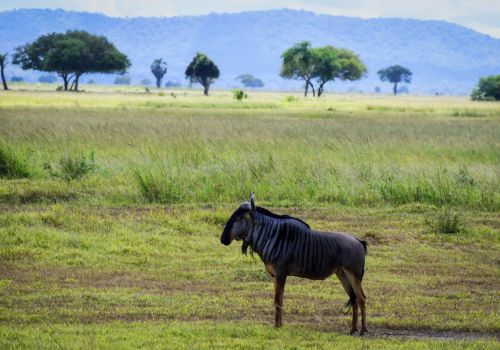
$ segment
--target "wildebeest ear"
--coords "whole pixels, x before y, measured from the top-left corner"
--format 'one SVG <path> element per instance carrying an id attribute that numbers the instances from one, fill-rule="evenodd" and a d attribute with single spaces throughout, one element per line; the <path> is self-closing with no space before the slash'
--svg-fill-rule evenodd
<path id="1" fill-rule="evenodd" d="M 256 209 L 255 203 L 254 192 L 252 192 L 250 198 L 250 202 L 252 211 L 255 211 Z"/>

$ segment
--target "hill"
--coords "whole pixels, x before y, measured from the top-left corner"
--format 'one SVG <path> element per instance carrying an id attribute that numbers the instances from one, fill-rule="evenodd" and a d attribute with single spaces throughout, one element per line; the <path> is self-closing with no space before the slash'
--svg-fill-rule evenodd
<path id="1" fill-rule="evenodd" d="M 60 32 L 70 29 L 81 29 L 108 37 L 116 46 L 130 57 L 133 65 L 130 71 L 132 81 L 137 83 L 144 78 L 152 78 L 148 67 L 155 57 L 165 57 L 168 63 L 167 80 L 177 81 L 186 84 L 183 73 L 192 56 L 198 51 L 206 52 L 218 65 L 222 73 L 216 87 L 227 88 L 239 85 L 234 78 L 243 73 L 252 73 L 264 81 L 266 88 L 273 89 L 300 88 L 300 83 L 287 81 L 279 77 L 280 55 L 288 47 L 300 40 L 309 40 L 315 46 L 329 44 L 350 49 L 358 53 L 369 69 L 368 77 L 359 82 L 329 84 L 326 90 L 363 90 L 371 93 L 378 84 L 385 91 L 390 91 L 390 84 L 380 83 L 375 72 L 382 67 L 396 63 L 407 66 L 414 72 L 414 81 L 410 87 L 411 92 L 430 93 L 468 93 L 481 75 L 500 74 L 500 40 L 449 22 L 391 18 L 365 19 L 314 14 L 310 12 L 289 10 L 278 10 L 163 18 L 113 18 L 99 14 L 37 9 L 0 12 L 0 52 L 13 51 L 15 47 L 35 39 L 40 35 L 49 32 Z M 6 73 L 24 76 L 26 80 L 36 80 L 40 73 L 20 71 L 17 67 L 10 66 Z M 104 83 L 112 83 L 114 76 L 94 76 L 94 80 Z"/>

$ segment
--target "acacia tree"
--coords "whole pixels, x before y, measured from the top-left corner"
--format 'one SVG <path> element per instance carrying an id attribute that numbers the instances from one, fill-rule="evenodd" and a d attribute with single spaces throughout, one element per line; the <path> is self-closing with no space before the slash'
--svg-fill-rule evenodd
<path id="1" fill-rule="evenodd" d="M 17 47 L 13 59 L 13 64 L 19 64 L 23 70 L 33 69 L 46 72 L 55 73 L 63 79 L 64 90 L 78 90 L 79 80 L 84 73 L 124 73 L 130 65 L 128 58 L 103 36 L 96 36 L 83 31 L 68 31 L 64 33 L 52 33 L 41 36 L 32 43 Z"/>
<path id="2" fill-rule="evenodd" d="M 5 90 L 8 90 L 8 87 L 4 73 L 5 66 L 7 65 L 8 61 L 7 56 L 8 58 L 8 53 L 4 53 L 6 54 L 0 54 L 0 73 L 3 86 L 4 91 Z"/>
<path id="3" fill-rule="evenodd" d="M 315 62 L 313 76 L 315 77 L 318 84 L 317 96 L 320 97 L 324 90 L 324 85 L 328 82 L 336 79 L 353 81 L 361 78 L 367 71 L 366 67 L 356 54 L 346 49 L 342 49 L 328 46 L 313 49 L 313 59 Z"/>
<path id="4" fill-rule="evenodd" d="M 156 80 L 156 85 L 159 89 L 160 88 L 162 83 L 162 80 L 167 71 L 167 63 L 161 58 L 157 59 L 155 59 L 151 65 L 151 71 L 154 76 L 155 76 Z"/>
<path id="5" fill-rule="evenodd" d="M 398 83 L 402 82 L 411 83 L 412 79 L 412 73 L 409 69 L 399 65 L 394 65 L 382 69 L 377 72 L 379 76 L 381 81 L 388 81 L 394 84 L 393 88 L 393 92 L 396 97 L 398 90 Z"/>
<path id="6" fill-rule="evenodd" d="M 209 86 L 219 77 L 220 73 L 218 68 L 211 59 L 208 58 L 208 56 L 202 53 L 197 53 L 196 55 L 186 69 L 185 74 L 186 78 L 189 78 L 191 83 L 200 83 L 204 88 L 204 95 L 208 96 Z"/>
<path id="7" fill-rule="evenodd" d="M 264 84 L 261 79 L 259 79 L 255 77 L 251 74 L 243 74 L 235 78 L 238 80 L 246 87 L 253 88 L 259 88 L 264 86 Z"/>
<path id="8" fill-rule="evenodd" d="M 495 76 L 491 76 L 480 78 L 476 88 L 472 91 L 471 98 L 472 100 L 485 101 L 500 101 L 500 75 Z"/>
<path id="9" fill-rule="evenodd" d="M 311 47 L 311 44 L 307 41 L 302 41 L 285 51 L 281 56 L 283 60 L 281 69 L 280 76 L 286 79 L 304 80 L 305 86 L 304 96 L 307 96 L 309 87 L 311 87 L 314 97 L 315 95 L 315 90 L 311 81 L 314 77 L 315 65 L 317 62 L 314 57 L 315 55 Z"/>

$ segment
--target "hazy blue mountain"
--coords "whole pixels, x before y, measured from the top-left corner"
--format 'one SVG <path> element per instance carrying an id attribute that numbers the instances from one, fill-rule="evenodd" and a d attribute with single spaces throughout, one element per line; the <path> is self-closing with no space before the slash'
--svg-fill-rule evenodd
<path id="1" fill-rule="evenodd" d="M 279 10 L 164 18 L 113 18 L 98 14 L 71 12 L 60 10 L 16 10 L 0 12 L 0 52 L 11 51 L 17 46 L 32 41 L 42 34 L 49 32 L 61 32 L 70 29 L 81 29 L 108 37 L 117 47 L 129 56 L 133 65 L 130 71 L 132 81 L 138 83 L 144 78 L 152 78 L 149 69 L 150 63 L 157 57 L 164 57 L 168 63 L 167 79 L 187 84 L 183 74 L 186 66 L 197 51 L 206 52 L 218 65 L 221 71 L 221 77 L 216 86 L 224 88 L 239 86 L 234 77 L 244 73 L 251 73 L 263 80 L 267 89 L 300 88 L 300 83 L 283 80 L 279 77 L 280 55 L 288 47 L 301 40 L 310 40 L 314 47 L 329 44 L 350 49 L 358 53 L 369 69 L 368 76 L 360 82 L 336 83 L 328 85 L 327 91 L 340 90 L 363 90 L 371 93 L 378 84 L 385 91 L 390 91 L 390 85 L 379 81 L 376 75 L 377 69 L 397 63 L 408 67 L 414 72 L 414 81 L 409 87 L 411 92 L 468 93 L 480 76 L 500 73 L 500 40 L 458 25 L 442 21 L 428 21 L 393 18 L 365 19 L 314 14 L 310 12 L 289 10 Z M 24 72 L 11 65 L 6 73 L 22 76 L 29 80 L 36 80 L 40 72 Z M 91 77 L 98 82 L 112 82 L 115 77 L 102 75 Z"/>

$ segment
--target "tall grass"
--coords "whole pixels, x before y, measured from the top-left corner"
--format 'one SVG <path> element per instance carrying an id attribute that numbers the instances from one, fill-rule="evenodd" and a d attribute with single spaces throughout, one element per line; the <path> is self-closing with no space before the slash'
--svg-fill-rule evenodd
<path id="1" fill-rule="evenodd" d="M 28 157 L 20 151 L 8 145 L 4 142 L 0 140 L 0 177 L 11 178 L 26 178 L 30 177 L 33 173 Z"/>
<path id="2" fill-rule="evenodd" d="M 182 203 L 237 202 L 250 192 L 255 191 L 261 200 L 276 206 L 321 206 L 339 204 L 359 206 L 380 205 L 401 205 L 411 203 L 420 203 L 438 206 L 459 206 L 490 210 L 497 210 L 499 206 L 498 195 L 495 191 L 494 184 L 483 178 L 476 179 L 465 166 L 450 169 L 431 166 L 423 167 L 412 167 L 390 164 L 366 167 L 363 163 L 341 162 L 322 160 L 324 154 L 307 157 L 297 154 L 276 154 L 270 150 L 261 150 L 255 153 L 236 148 L 226 153 L 218 153 L 218 161 L 212 162 L 209 151 L 206 159 L 188 153 L 166 154 L 162 157 L 156 155 L 140 166 L 135 165 L 132 169 L 133 177 L 140 192 L 147 201 L 167 204 Z"/>
<path id="3" fill-rule="evenodd" d="M 65 157 L 68 149 L 95 149 L 99 154 L 99 173 L 91 177 L 84 177 L 93 161 L 89 158 L 78 160 L 76 156 L 66 163 L 67 177 L 83 179 L 70 185 L 81 194 L 92 193 L 93 197 L 110 202 L 127 203 L 141 197 L 143 201 L 170 204 L 215 203 L 235 203 L 254 190 L 267 205 L 284 206 L 327 206 L 338 203 L 356 206 L 400 205 L 410 203 L 498 210 L 499 206 L 500 170 L 498 141 L 500 108 L 493 105 L 476 104 L 465 99 L 364 97 L 345 95 L 327 96 L 323 99 L 299 99 L 293 103 L 285 102 L 286 94 L 256 93 L 242 105 L 233 99 L 231 92 L 216 92 L 208 99 L 189 91 L 179 91 L 176 99 L 144 94 L 104 94 L 12 93 L 7 100 L 0 95 L 0 136 L 21 149 L 36 148 L 40 159 L 50 162 Z M 477 112 L 474 118 L 455 118 L 454 111 Z M 27 182 L 22 191 L 36 184 Z"/>

